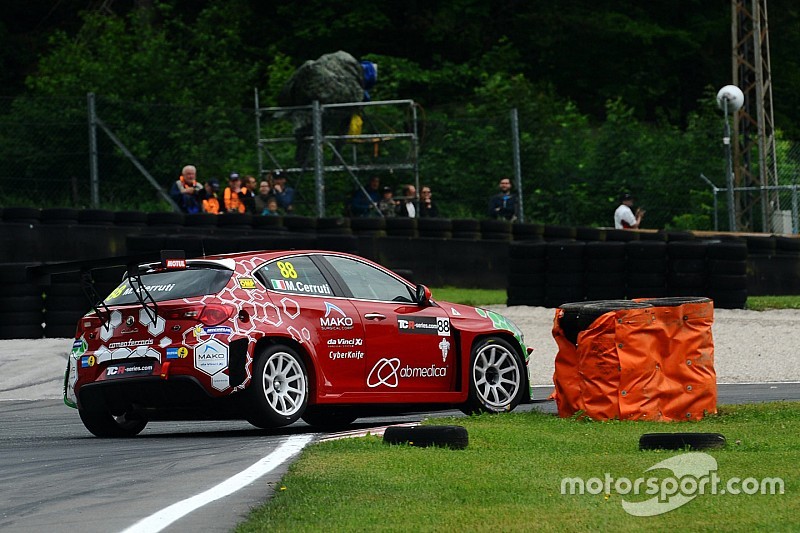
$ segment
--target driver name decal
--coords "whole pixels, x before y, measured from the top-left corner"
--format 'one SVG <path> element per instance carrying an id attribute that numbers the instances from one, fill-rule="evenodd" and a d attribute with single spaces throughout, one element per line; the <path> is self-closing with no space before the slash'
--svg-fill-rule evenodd
<path id="1" fill-rule="evenodd" d="M 308 294 L 332 295 L 332 292 L 328 284 L 307 284 L 297 281 L 277 279 L 269 279 L 273 289 Z"/>

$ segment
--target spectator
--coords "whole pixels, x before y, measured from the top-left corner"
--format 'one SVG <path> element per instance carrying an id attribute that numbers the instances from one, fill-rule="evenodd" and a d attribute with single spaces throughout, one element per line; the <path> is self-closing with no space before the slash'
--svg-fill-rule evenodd
<path id="1" fill-rule="evenodd" d="M 273 175 L 273 193 L 277 201 L 279 207 L 289 215 L 293 210 L 293 203 L 295 192 L 293 188 L 287 185 L 286 180 L 286 176 L 281 171 L 276 170 Z"/>
<path id="2" fill-rule="evenodd" d="M 204 193 L 202 203 L 202 209 L 204 213 L 209 213 L 217 215 L 220 213 L 220 202 L 218 194 L 220 186 L 219 181 L 215 179 L 207 181 L 204 188 Z"/>
<path id="3" fill-rule="evenodd" d="M 382 190 L 382 196 L 378 204 L 378 208 L 384 217 L 394 217 L 396 213 L 397 204 L 393 197 L 393 192 L 391 187 L 385 186 Z"/>
<path id="4" fill-rule="evenodd" d="M 638 207 L 634 215 L 632 207 L 634 200 L 632 195 L 628 193 L 623 193 L 620 198 L 620 204 L 615 211 L 614 216 L 614 225 L 616 229 L 637 229 L 640 227 L 645 211 Z"/>
<path id="5" fill-rule="evenodd" d="M 241 198 L 245 206 L 245 212 L 253 214 L 261 214 L 256 211 L 255 199 L 257 194 L 258 185 L 255 177 L 251 175 L 245 176 L 243 181 Z"/>
<path id="6" fill-rule="evenodd" d="M 398 206 L 398 216 L 412 218 L 417 218 L 417 209 L 415 204 L 416 196 L 416 189 L 414 185 L 408 184 L 403 187 L 403 197 Z"/>
<path id="7" fill-rule="evenodd" d="M 279 216 L 283 213 L 280 212 L 277 200 L 274 196 L 270 196 L 266 203 L 266 208 L 262 214 L 265 216 Z"/>
<path id="8" fill-rule="evenodd" d="M 244 213 L 246 208 L 242 198 L 243 196 L 241 180 L 239 174 L 234 172 L 230 174 L 229 185 L 224 191 L 223 197 L 225 213 Z"/>
<path id="9" fill-rule="evenodd" d="M 353 193 L 351 200 L 351 216 L 356 217 L 366 217 L 372 214 L 377 215 L 377 205 L 381 198 L 380 183 L 380 178 L 377 176 L 372 176 L 365 188 L 358 187 Z"/>
<path id="10" fill-rule="evenodd" d="M 506 178 L 502 178 L 499 183 L 500 192 L 490 198 L 488 212 L 489 217 L 495 219 L 502 219 L 514 221 L 518 218 L 518 205 L 517 196 L 511 192 L 512 185 L 510 179 Z"/>
<path id="11" fill-rule="evenodd" d="M 420 193 L 419 218 L 428 217 L 434 218 L 440 216 L 436 204 L 432 202 L 432 193 L 430 187 L 426 186 L 422 186 Z"/>
<path id="12" fill-rule="evenodd" d="M 269 182 L 265 180 L 260 183 L 258 194 L 254 197 L 255 210 L 255 214 L 260 215 L 265 215 L 267 208 L 267 202 L 271 199 L 275 198 L 272 192 Z"/>
<path id="13" fill-rule="evenodd" d="M 180 178 L 174 182 L 170 190 L 170 196 L 184 213 L 191 214 L 199 213 L 201 211 L 202 193 L 203 187 L 196 180 L 197 171 L 195 166 L 191 165 L 187 165 L 183 167 Z"/>

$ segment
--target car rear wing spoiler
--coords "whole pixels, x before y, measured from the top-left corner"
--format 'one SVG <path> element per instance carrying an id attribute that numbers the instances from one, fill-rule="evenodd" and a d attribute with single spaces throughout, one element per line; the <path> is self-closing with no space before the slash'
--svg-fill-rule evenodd
<path id="1" fill-rule="evenodd" d="M 45 264 L 31 267 L 27 267 L 27 276 L 29 280 L 38 284 L 47 286 L 51 284 L 51 278 L 52 274 L 79 272 L 81 289 L 95 312 L 105 325 L 110 321 L 110 311 L 101 296 L 97 293 L 92 275 L 93 270 L 122 266 L 126 267 L 126 277 L 137 299 L 153 322 L 158 319 L 158 307 L 155 300 L 141 281 L 141 275 L 159 262 L 166 268 L 186 268 L 185 254 L 183 250 L 162 250 L 160 254 L 154 253 L 143 254 L 134 256 L 121 256 L 91 260 L 86 260 Z"/>

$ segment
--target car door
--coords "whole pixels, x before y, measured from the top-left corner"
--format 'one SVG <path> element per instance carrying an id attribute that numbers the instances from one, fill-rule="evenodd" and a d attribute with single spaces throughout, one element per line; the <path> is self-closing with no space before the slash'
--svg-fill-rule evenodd
<path id="1" fill-rule="evenodd" d="M 325 259 L 351 294 L 353 304 L 364 326 L 366 343 L 365 382 L 366 390 L 384 392 L 416 392 L 453 390 L 456 378 L 456 368 L 454 343 L 451 335 L 449 319 L 444 310 L 435 305 L 423 307 L 413 302 L 413 288 L 384 270 L 350 257 L 326 255 Z"/>
<path id="2" fill-rule="evenodd" d="M 364 390 L 363 378 L 365 361 L 364 339 L 365 335 L 362 322 L 355 308 L 348 299 L 336 295 L 339 289 L 334 281 L 326 278 L 308 254 L 287 257 L 268 262 L 255 273 L 269 290 L 270 299 L 277 309 L 278 328 L 286 332 L 302 345 L 306 345 L 315 362 L 315 371 L 318 390 L 321 395 L 334 395 L 349 392 L 360 392 Z"/>

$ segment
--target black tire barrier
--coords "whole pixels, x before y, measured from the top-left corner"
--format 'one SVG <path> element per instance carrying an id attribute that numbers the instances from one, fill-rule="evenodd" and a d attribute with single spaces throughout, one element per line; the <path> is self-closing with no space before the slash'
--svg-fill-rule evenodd
<path id="1" fill-rule="evenodd" d="M 0 284 L 4 285 L 9 284 L 28 284 L 33 285 L 28 281 L 27 274 L 27 267 L 31 266 L 35 266 L 39 264 L 34 262 L 21 262 L 19 263 L 4 263 L 0 264 Z"/>
<path id="2" fill-rule="evenodd" d="M 221 217 L 218 215 L 210 213 L 198 213 L 196 214 L 186 215 L 184 219 L 184 226 L 191 228 L 201 228 L 204 230 L 211 228 L 217 227 L 218 221 Z"/>
<path id="3" fill-rule="evenodd" d="M 577 338 L 580 332 L 584 331 L 599 317 L 608 312 L 624 309 L 640 309 L 653 307 L 652 304 L 621 299 L 615 300 L 610 300 L 568 302 L 557 306 L 562 312 L 558 322 L 566 338 L 572 343 L 577 345 Z"/>
<path id="4" fill-rule="evenodd" d="M 546 256 L 547 248 L 547 244 L 543 241 L 513 241 L 509 247 L 509 257 L 513 259 L 543 258 Z"/>
<path id="5" fill-rule="evenodd" d="M 21 326 L 35 324 L 42 325 L 44 312 L 40 309 L 36 310 L 30 311 L 15 311 L 9 312 L 6 310 L 0 313 L 0 324 L 7 326 Z"/>
<path id="6" fill-rule="evenodd" d="M 431 237 L 450 238 L 452 235 L 452 224 L 450 219 L 440 218 L 420 218 L 417 223 L 417 227 L 420 237 Z"/>
<path id="7" fill-rule="evenodd" d="M 252 218 L 252 228 L 259 230 L 269 230 L 267 229 L 282 231 L 286 231 L 283 221 L 284 221 L 284 217 L 280 216 L 257 216 Z"/>
<path id="8" fill-rule="evenodd" d="M 238 230 L 247 230 L 252 229 L 252 222 L 253 216 L 248 213 L 226 213 L 218 216 L 217 224 L 218 228 Z"/>
<path id="9" fill-rule="evenodd" d="M 507 220 L 484 219 L 479 221 L 480 231 L 483 234 L 489 233 L 490 234 L 507 234 L 510 236 L 512 233 L 512 223 Z"/>
<path id="10" fill-rule="evenodd" d="M 708 281 L 708 286 L 709 290 L 746 290 L 748 282 L 746 275 L 716 275 L 710 277 Z"/>
<path id="11" fill-rule="evenodd" d="M 558 273 L 563 272 L 583 272 L 584 269 L 583 260 L 585 248 L 585 243 L 581 241 L 558 241 L 547 243 L 546 255 L 548 272 Z"/>
<path id="12" fill-rule="evenodd" d="M 668 243 L 667 250 L 667 256 L 670 260 L 677 259 L 705 259 L 707 254 L 708 247 L 708 243 L 704 241 L 678 241 Z"/>
<path id="13" fill-rule="evenodd" d="M 616 258 L 600 258 L 602 259 L 590 258 L 586 258 L 586 272 L 589 273 L 594 272 L 603 273 L 607 272 L 614 273 L 625 273 L 628 269 L 628 263 L 624 257 Z"/>
<path id="14" fill-rule="evenodd" d="M 126 235 L 126 247 L 129 254 L 136 255 L 152 252 L 160 252 L 160 250 L 165 249 L 164 244 L 164 236 L 155 234 L 143 234 L 139 235 Z"/>
<path id="15" fill-rule="evenodd" d="M 626 253 L 626 248 L 625 243 L 616 241 L 607 242 L 597 241 L 592 241 L 590 242 L 586 242 L 585 247 L 584 256 L 587 260 L 600 259 L 625 259 Z"/>
<path id="16" fill-rule="evenodd" d="M 28 324 L 26 325 L 0 325 L 0 339 L 39 339 L 43 337 L 44 331 L 40 324 Z"/>
<path id="17" fill-rule="evenodd" d="M 51 324 L 72 325 L 73 329 L 74 330 L 82 316 L 89 310 L 85 308 L 83 311 L 77 310 L 65 310 L 47 311 L 43 314 L 42 321 L 46 324 Z"/>
<path id="18" fill-rule="evenodd" d="M 640 240 L 640 234 L 635 231 L 623 229 L 607 229 L 606 232 L 606 241 L 615 242 L 613 241 L 626 242 L 636 241 Z"/>
<path id="19" fill-rule="evenodd" d="M 307 233 L 315 232 L 317 228 L 317 219 L 312 217 L 304 216 L 288 216 L 284 218 L 284 225 L 290 232 Z"/>
<path id="20" fill-rule="evenodd" d="M 72 324 L 45 324 L 43 334 L 45 338 L 74 338 L 77 330 L 77 321 Z"/>
<path id="21" fill-rule="evenodd" d="M 23 312 L 40 311 L 44 308 L 44 302 L 41 294 L 37 295 L 7 296 L 0 288 L 0 311 L 5 310 L 11 310 Z"/>
<path id="22" fill-rule="evenodd" d="M 316 243 L 315 247 L 324 250 L 329 250 L 357 254 L 358 252 L 358 239 L 352 235 L 334 235 L 318 234 L 316 238 Z"/>
<path id="23" fill-rule="evenodd" d="M 678 273 L 702 273 L 706 271 L 706 261 L 703 259 L 673 259 L 669 265 L 670 271 Z"/>
<path id="24" fill-rule="evenodd" d="M 473 241 L 482 239 L 482 234 L 479 232 L 460 232 L 452 231 L 451 235 L 453 239 L 471 240 Z M 393 233 L 393 235 L 398 236 L 407 236 L 411 237 L 415 236 L 414 234 L 400 235 Z"/>
<path id="25" fill-rule="evenodd" d="M 659 260 L 663 261 L 667 256 L 667 243 L 662 241 L 632 241 L 625 244 L 626 248 L 626 256 L 632 260 Z"/>
<path id="26" fill-rule="evenodd" d="M 558 225 L 545 225 L 542 234 L 546 241 L 570 240 L 575 239 L 576 232 L 575 227 Z"/>
<path id="27" fill-rule="evenodd" d="M 667 283 L 667 277 L 666 273 L 647 271 L 634 271 L 629 273 L 627 279 L 627 283 L 629 287 L 664 287 Z"/>
<path id="28" fill-rule="evenodd" d="M 745 237 L 748 252 L 752 254 L 760 254 L 771 255 L 775 253 L 777 244 L 775 237 L 771 236 L 772 235 L 758 236 L 749 235 Z"/>
<path id="29" fill-rule="evenodd" d="M 114 219 L 114 224 L 118 226 L 139 227 L 147 225 L 147 219 L 148 221 L 147 213 L 136 211 L 121 211 L 115 212 Z"/>
<path id="30" fill-rule="evenodd" d="M 5 207 L 2 212 L 2 220 L 5 222 L 9 222 L 33 224 L 38 224 L 40 221 L 41 214 L 40 210 L 36 208 L 20 207 Z"/>
<path id="31" fill-rule="evenodd" d="M 627 275 L 624 270 L 614 271 L 593 271 L 589 270 L 583 275 L 583 280 L 586 285 L 587 290 L 592 287 L 620 287 L 623 289 L 622 293 L 624 294 L 624 289 L 627 279 Z M 592 298 L 593 300 L 598 298 Z"/>
<path id="32" fill-rule="evenodd" d="M 708 244 L 707 255 L 707 259 L 722 260 L 733 260 L 746 261 L 748 253 L 747 244 L 743 241 L 721 241 L 719 242 L 712 242 Z"/>
<path id="33" fill-rule="evenodd" d="M 707 263 L 707 270 L 711 276 L 720 275 L 745 275 L 747 272 L 747 262 L 743 260 L 710 259 Z"/>
<path id="34" fill-rule="evenodd" d="M 598 286 L 593 286 L 587 283 L 584 296 L 588 300 L 610 300 L 625 299 L 627 292 L 626 285 L 622 284 Z"/>
<path id="35" fill-rule="evenodd" d="M 695 450 L 714 449 L 726 447 L 726 440 L 723 434 L 717 433 L 649 433 L 641 436 L 639 440 L 639 450 L 682 450 L 688 448 Z"/>
<path id="36" fill-rule="evenodd" d="M 66 295 L 47 295 L 42 300 L 42 304 L 45 310 L 49 311 L 68 310 L 82 310 L 85 312 L 90 309 L 90 304 L 87 298 L 82 294 Z"/>
<path id="37" fill-rule="evenodd" d="M 542 287 L 543 291 L 545 276 L 543 273 L 522 272 L 509 272 L 508 285 L 518 287 Z"/>
<path id="38" fill-rule="evenodd" d="M 627 259 L 625 269 L 630 273 L 653 273 L 665 275 L 669 264 L 663 259 Z"/>
<path id="39" fill-rule="evenodd" d="M 481 232 L 480 235 L 481 239 L 485 240 L 506 241 L 512 241 L 512 235 L 510 232 L 506 233 L 502 232 Z"/>
<path id="40" fill-rule="evenodd" d="M 673 242 L 688 241 L 695 240 L 695 236 L 692 232 L 686 231 L 665 231 L 666 241 L 669 243 Z"/>
<path id="41" fill-rule="evenodd" d="M 451 223 L 453 232 L 475 232 L 480 233 L 481 229 L 481 222 L 477 219 L 452 219 Z"/>
<path id="42" fill-rule="evenodd" d="M 641 299 L 640 302 L 647 303 L 655 307 L 675 307 L 687 304 L 702 303 L 707 303 L 711 301 L 708 297 L 688 296 L 690 297 L 674 297 L 652 298 Z"/>
<path id="43" fill-rule="evenodd" d="M 343 217 L 324 217 L 317 219 L 316 227 L 320 232 L 327 233 L 334 233 L 340 230 L 350 230 L 350 219 Z"/>
<path id="44" fill-rule="evenodd" d="M 385 227 L 387 235 L 392 236 L 412 237 L 418 235 L 417 224 L 417 219 L 405 217 L 392 217 L 385 219 Z"/>
<path id="45" fill-rule="evenodd" d="M 702 290 L 706 286 L 707 276 L 703 273 L 694 273 L 670 272 L 667 277 L 668 285 L 669 287 L 680 288 L 698 288 Z"/>
<path id="46" fill-rule="evenodd" d="M 547 266 L 546 260 L 543 256 L 538 258 L 528 258 L 512 259 L 509 265 L 509 274 L 531 275 L 535 275 L 543 278 L 547 270 L 546 266 Z"/>
<path id="47" fill-rule="evenodd" d="M 638 298 L 647 298 L 666 297 L 667 293 L 666 285 L 655 286 L 651 287 L 645 286 L 634 286 L 628 285 L 626 289 L 626 296 L 631 299 Z"/>
<path id="48" fill-rule="evenodd" d="M 606 241 L 606 230 L 598 228 L 592 227 L 576 227 L 575 232 L 575 237 L 577 240 L 588 241 Z"/>
<path id="49" fill-rule="evenodd" d="M 183 226 L 185 217 L 183 213 L 169 212 L 151 212 L 146 214 L 147 221 L 147 225 L 151 227 L 176 227 Z"/>
<path id="50" fill-rule="evenodd" d="M 514 239 L 522 241 L 527 240 L 543 240 L 544 230 L 544 225 L 532 223 L 514 223 L 512 226 L 512 232 Z"/>
<path id="51" fill-rule="evenodd" d="M 447 425 L 439 426 L 391 426 L 386 429 L 383 436 L 383 442 L 387 444 L 404 444 L 416 447 L 443 447 L 458 450 L 465 449 L 468 445 L 468 432 L 463 426 Z"/>
<path id="52" fill-rule="evenodd" d="M 775 236 L 776 248 L 777 253 L 786 253 L 797 254 L 800 250 L 800 238 L 795 237 Z"/>
<path id="53" fill-rule="evenodd" d="M 41 210 L 40 217 L 41 224 L 60 224 L 65 225 L 78 223 L 78 210 L 70 208 L 46 208 Z"/>
<path id="54" fill-rule="evenodd" d="M 666 234 L 661 231 L 638 231 L 640 241 L 659 242 L 665 243 L 667 239 Z"/>
<path id="55" fill-rule="evenodd" d="M 83 209 L 78 212 L 78 221 L 80 224 L 89 225 L 110 226 L 114 224 L 114 220 L 115 216 L 113 211 L 100 209 Z"/>
<path id="56" fill-rule="evenodd" d="M 748 293 L 746 287 L 745 289 L 731 290 L 709 289 L 707 293 L 709 298 L 714 302 L 715 308 L 730 309 L 745 309 Z"/>
<path id="57" fill-rule="evenodd" d="M 372 235 L 376 236 L 381 235 L 386 235 L 386 219 L 381 217 L 367 217 L 363 218 L 351 218 L 351 228 L 355 234 L 362 235 Z"/>

